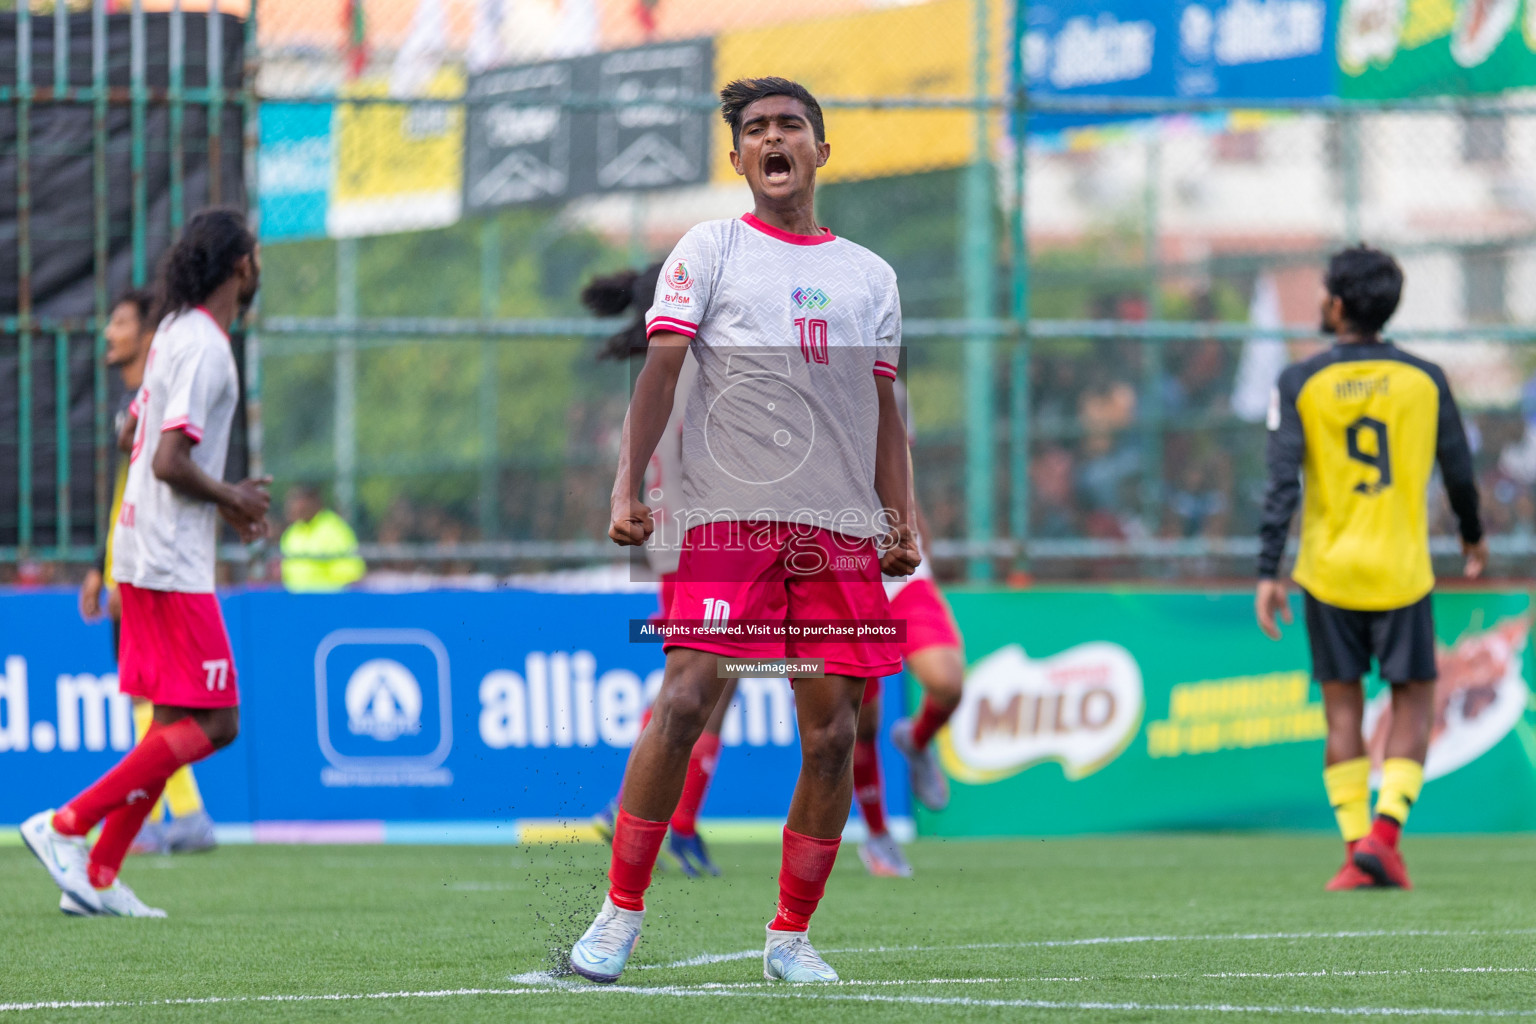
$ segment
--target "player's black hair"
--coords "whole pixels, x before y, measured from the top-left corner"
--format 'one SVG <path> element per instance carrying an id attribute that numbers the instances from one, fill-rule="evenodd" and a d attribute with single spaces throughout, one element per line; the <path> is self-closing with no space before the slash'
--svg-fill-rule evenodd
<path id="1" fill-rule="evenodd" d="M 134 306 L 140 321 L 141 330 L 147 328 L 150 324 L 150 317 L 154 301 L 153 293 L 146 289 L 131 289 L 126 290 L 119 294 L 111 306 L 112 311 L 123 304 L 130 304 Z"/>
<path id="2" fill-rule="evenodd" d="M 658 263 L 639 271 L 626 270 L 593 278 L 581 291 L 580 298 L 583 305 L 597 317 L 615 317 L 632 308 L 636 311 L 630 324 L 604 341 L 597 355 L 597 360 L 622 359 L 644 354 L 647 347 L 644 313 L 649 306 L 663 265 Z"/>
<path id="3" fill-rule="evenodd" d="M 742 113 L 752 103 L 771 96 L 786 96 L 800 101 L 805 107 L 817 142 L 825 142 L 825 128 L 822 108 L 808 89 L 796 82 L 779 77 L 737 79 L 727 84 L 720 92 L 722 118 L 731 128 L 734 148 L 739 149 Z"/>
<path id="4" fill-rule="evenodd" d="M 159 312 L 161 316 L 199 306 L 233 275 L 239 260 L 255 251 L 256 239 L 248 227 L 243 213 L 232 208 L 218 207 L 197 212 L 186 224 L 181 237 L 162 259 L 159 278 Z"/>
<path id="5" fill-rule="evenodd" d="M 1380 250 L 1361 244 L 1341 250 L 1331 257 L 1325 277 L 1325 286 L 1329 295 L 1341 299 L 1343 306 L 1343 316 L 1353 328 L 1365 334 L 1376 334 L 1397 310 L 1405 277 L 1395 258 Z"/>

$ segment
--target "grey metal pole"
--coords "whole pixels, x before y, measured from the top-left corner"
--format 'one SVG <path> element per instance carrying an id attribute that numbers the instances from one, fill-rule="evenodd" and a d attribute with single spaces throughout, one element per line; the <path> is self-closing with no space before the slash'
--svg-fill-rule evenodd
<path id="1" fill-rule="evenodd" d="M 356 427 L 357 345 L 355 335 L 343 334 L 337 337 L 334 361 L 334 423 L 335 503 L 340 514 L 351 522 L 355 519 L 356 499 L 357 434 Z M 358 316 L 357 243 L 356 238 L 340 238 L 336 244 L 337 317 L 345 324 L 354 324 Z"/>
<path id="2" fill-rule="evenodd" d="M 965 482 L 967 538 L 974 544 L 988 544 L 994 536 L 994 447 L 992 442 L 996 416 L 994 394 L 994 340 L 990 334 L 970 334 L 962 344 L 966 402 L 966 467 Z M 974 153 L 963 180 L 961 210 L 963 221 L 960 260 L 965 318 L 984 321 L 995 314 L 994 240 L 989 127 L 989 110 L 979 105 L 974 116 Z M 975 40 L 974 92 L 978 99 L 985 97 L 988 86 L 988 2 L 977 0 L 973 4 Z M 991 558 L 975 554 L 968 560 L 967 577 L 975 582 L 992 579 Z"/>

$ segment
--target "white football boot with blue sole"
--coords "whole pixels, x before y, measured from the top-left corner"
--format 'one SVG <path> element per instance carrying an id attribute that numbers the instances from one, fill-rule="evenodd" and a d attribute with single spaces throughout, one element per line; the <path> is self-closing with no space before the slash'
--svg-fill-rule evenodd
<path id="1" fill-rule="evenodd" d="M 625 968 L 639 937 L 645 912 L 624 910 L 614 905 L 606 896 L 602 909 L 594 922 L 572 948 L 569 959 L 572 970 L 583 978 L 600 983 L 616 982 Z"/>
<path id="2" fill-rule="evenodd" d="M 48 872 L 60 890 L 86 911 L 98 914 L 102 909 L 102 901 L 90 883 L 87 870 L 90 849 L 85 838 L 66 836 L 56 831 L 52 825 L 54 811 L 50 809 L 34 814 L 20 826 L 21 837 L 26 845 Z"/>
<path id="3" fill-rule="evenodd" d="M 821 983 L 838 981 L 839 977 L 835 970 L 827 964 L 808 942 L 808 932 L 783 932 L 768 928 L 764 959 L 764 977 L 768 980 L 781 980 L 794 983 Z"/>

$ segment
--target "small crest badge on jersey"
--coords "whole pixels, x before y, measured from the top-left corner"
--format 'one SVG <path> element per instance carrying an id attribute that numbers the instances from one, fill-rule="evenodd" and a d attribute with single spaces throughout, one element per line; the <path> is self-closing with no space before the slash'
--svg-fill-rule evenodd
<path id="1" fill-rule="evenodd" d="M 681 291 L 690 289 L 693 282 L 685 261 L 680 259 L 675 262 L 668 272 L 667 277 L 668 283 L 675 289 Z"/>
<path id="2" fill-rule="evenodd" d="M 813 287 L 798 287 L 791 294 L 791 298 L 797 309 L 803 309 L 818 310 L 826 308 L 830 303 L 830 297 L 822 289 Z"/>

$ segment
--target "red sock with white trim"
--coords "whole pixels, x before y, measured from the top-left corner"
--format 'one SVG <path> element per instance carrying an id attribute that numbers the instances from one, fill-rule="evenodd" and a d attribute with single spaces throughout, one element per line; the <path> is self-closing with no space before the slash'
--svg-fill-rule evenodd
<path id="1" fill-rule="evenodd" d="M 929 696 L 924 695 L 918 714 L 913 722 L 912 741 L 919 750 L 926 748 L 938 730 L 946 724 L 954 713 L 955 708 L 938 706 Z"/>
<path id="2" fill-rule="evenodd" d="M 182 766 L 201 760 L 214 752 L 215 747 L 195 720 L 187 717 L 168 725 L 154 724 L 141 741 L 113 768 L 54 815 L 53 827 L 63 835 L 82 836 L 114 810 L 136 800 L 139 794 L 162 790 L 165 782 Z"/>
<path id="3" fill-rule="evenodd" d="M 854 745 L 853 760 L 854 794 L 870 835 L 875 836 L 886 832 L 883 804 L 883 788 L 876 742 L 872 740 L 857 740 Z"/>
<path id="4" fill-rule="evenodd" d="M 110 887 L 117 877 L 124 859 L 142 827 L 145 820 L 160 798 L 164 788 L 163 781 L 157 788 L 147 791 L 135 791 L 127 803 L 108 814 L 104 820 L 97 840 L 91 850 L 88 865 L 88 878 L 93 888 L 102 889 Z"/>
<path id="5" fill-rule="evenodd" d="M 668 828 L 668 822 L 642 819 L 621 808 L 616 818 L 609 874 L 610 883 L 609 898 L 620 909 L 639 911 L 644 909 L 643 896 L 651 881 L 653 870 Z"/>
<path id="6" fill-rule="evenodd" d="M 776 915 L 769 927 L 772 931 L 806 932 L 810 919 L 824 895 L 826 882 L 835 863 L 841 839 L 826 839 L 800 834 L 785 827 L 783 831 L 783 847 L 779 880 L 780 892 Z"/>
<path id="7" fill-rule="evenodd" d="M 685 783 L 678 805 L 670 820 L 670 828 L 679 835 L 690 837 L 696 834 L 696 821 L 718 764 L 721 742 L 719 735 L 706 732 L 701 735 L 691 751 Z"/>

